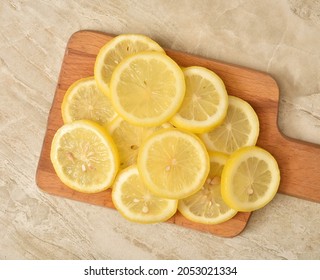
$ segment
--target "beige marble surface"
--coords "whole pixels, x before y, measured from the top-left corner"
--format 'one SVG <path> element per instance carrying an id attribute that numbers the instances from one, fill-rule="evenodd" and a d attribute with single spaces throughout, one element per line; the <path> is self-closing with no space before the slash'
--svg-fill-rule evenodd
<path id="1" fill-rule="evenodd" d="M 244 232 L 235 238 L 226 239 L 168 224 L 148 225 L 139 225 L 126 222 L 116 211 L 51 196 L 40 191 L 35 184 L 35 173 L 45 131 L 48 114 L 52 101 L 65 48 L 69 37 L 75 32 L 82 29 L 91 29 L 115 34 L 126 33 L 143 33 L 157 40 L 162 46 L 250 67 L 270 73 L 277 81 L 281 90 L 280 102 L 279 127 L 289 136 L 320 144 L 320 0 L 204 1 L 98 1 L 2 0 L 0 4 L 0 134 L 0 259 L 320 259 L 320 204 L 310 202 L 279 194 L 268 206 L 254 213 Z"/>

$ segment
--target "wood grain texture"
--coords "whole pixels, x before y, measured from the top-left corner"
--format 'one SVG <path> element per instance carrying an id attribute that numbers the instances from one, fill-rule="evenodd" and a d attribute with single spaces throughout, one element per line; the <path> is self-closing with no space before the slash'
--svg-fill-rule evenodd
<path id="1" fill-rule="evenodd" d="M 270 151 L 278 161 L 281 172 L 281 185 L 279 191 L 283 193 L 314 201 L 320 202 L 320 191 L 318 182 L 320 178 L 317 168 L 320 162 L 320 151 L 319 147 L 291 141 L 283 136 L 279 131 L 277 127 L 278 98 L 279 92 L 276 82 L 267 74 L 253 70 L 175 51 L 166 49 L 167 54 L 175 60 L 181 66 L 197 65 L 206 67 L 217 73 L 224 81 L 229 94 L 241 97 L 249 102 L 257 112 L 260 122 L 261 131 L 258 141 L 258 145 Z M 106 207 L 114 208 L 112 203 L 110 190 L 95 194 L 84 194 L 74 191 L 63 185 L 54 172 L 50 159 L 50 147 L 53 136 L 57 129 L 63 124 L 60 109 L 64 94 L 70 85 L 75 81 L 81 78 L 93 75 L 94 61 L 99 50 L 113 35 L 90 31 L 80 31 L 73 34 L 68 43 L 62 65 L 56 92 L 48 119 L 47 129 L 37 169 L 36 179 L 38 187 L 51 194 L 62 196 L 68 198 Z M 219 225 L 208 226 L 190 222 L 178 213 L 168 222 L 186 227 L 207 232 L 226 237 L 231 237 L 240 233 L 248 223 L 250 213 L 239 213 L 232 219 Z"/>

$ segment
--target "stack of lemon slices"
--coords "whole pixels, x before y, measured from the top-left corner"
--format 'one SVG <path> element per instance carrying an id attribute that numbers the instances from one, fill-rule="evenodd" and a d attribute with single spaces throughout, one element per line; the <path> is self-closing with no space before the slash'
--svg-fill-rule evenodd
<path id="1" fill-rule="evenodd" d="M 142 223 L 154 223 L 168 220 L 178 211 L 188 219 L 196 223 L 217 224 L 229 220 L 239 211 L 254 211 L 264 206 L 271 201 L 278 189 L 280 178 L 279 168 L 275 159 L 270 153 L 256 145 L 259 133 L 259 121 L 256 113 L 249 103 L 237 97 L 228 95 L 222 79 L 211 70 L 197 66 L 182 68 L 154 41 L 148 37 L 136 34 L 125 34 L 115 37 L 102 47 L 96 59 L 93 77 L 84 78 L 72 84 L 66 93 L 62 105 L 62 116 L 65 124 L 55 133 L 51 148 L 51 160 L 58 176 L 65 185 L 79 192 L 96 193 L 112 187 L 112 200 L 115 206 L 124 217 L 132 221 Z"/>

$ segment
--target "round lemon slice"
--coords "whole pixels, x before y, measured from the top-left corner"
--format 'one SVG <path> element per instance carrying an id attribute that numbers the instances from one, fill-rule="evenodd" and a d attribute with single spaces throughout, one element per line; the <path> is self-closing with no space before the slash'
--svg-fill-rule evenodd
<path id="1" fill-rule="evenodd" d="M 219 153 L 210 153 L 210 171 L 205 183 L 199 191 L 192 195 L 179 201 L 178 209 L 181 214 L 189 220 L 199 223 L 206 224 L 218 224 L 226 221 L 230 219 L 236 215 L 237 211 L 231 208 L 226 204 L 222 198 L 221 191 L 221 174 L 224 166 L 228 158 L 225 154 Z"/>
<path id="2" fill-rule="evenodd" d="M 133 164 L 137 164 L 137 158 L 139 149 L 144 141 L 156 131 L 162 128 L 168 127 L 172 126 L 168 123 L 166 123 L 161 126 L 155 127 L 143 127 L 134 125 L 126 121 L 119 116 L 112 121 L 108 127 L 110 135 L 111 135 L 117 147 L 119 152 L 120 162 L 120 168 L 123 169 Z"/>
<path id="3" fill-rule="evenodd" d="M 192 66 L 183 69 L 186 85 L 186 91 L 184 100 L 179 110 L 170 121 L 175 126 L 196 133 L 203 133 L 209 131 L 220 124 L 226 116 L 228 105 L 228 96 L 223 82 L 220 77 L 210 70 L 204 67 Z"/>
<path id="4" fill-rule="evenodd" d="M 111 99 L 117 113 L 130 123 L 143 126 L 157 126 L 169 120 L 178 110 L 182 103 L 185 93 L 185 83 L 183 73 L 180 67 L 167 55 L 157 52 L 142 52 L 130 56 L 125 59 L 117 66 L 112 75 L 110 87 L 111 93 Z"/>
<path id="5" fill-rule="evenodd" d="M 160 46 L 160 45 L 147 36 L 140 34 L 122 34 L 117 36 L 112 39 L 101 48 L 96 58 L 94 69 L 94 76 L 99 87 L 101 91 L 105 93 L 108 97 L 110 94 L 110 89 L 109 87 L 112 74 L 116 66 L 126 57 L 132 54 L 143 51 L 156 51 L 164 53 L 164 50 Z"/>
<path id="6" fill-rule="evenodd" d="M 76 120 L 80 120 L 85 119 L 95 121 L 101 125 L 105 126 L 116 117 L 116 113 L 113 108 L 112 104 L 109 98 L 102 93 L 98 88 L 96 83 L 93 77 L 87 77 L 79 80 L 73 83 L 68 89 L 64 97 L 61 108 L 64 123 L 68 123 L 72 122 Z"/>
<path id="7" fill-rule="evenodd" d="M 141 223 L 156 223 L 166 221 L 176 213 L 177 207 L 177 200 L 167 199 L 158 197 L 151 193 L 147 187 L 144 184 L 141 179 L 136 165 L 132 165 L 119 173 L 113 185 L 112 192 L 112 201 L 116 208 L 122 215 L 122 216 L 131 221 Z"/>
<path id="8" fill-rule="evenodd" d="M 255 147 L 244 147 L 235 152 L 228 160 L 222 173 L 221 181 L 222 189 L 222 196 L 224 200 L 230 207 L 239 211 L 247 212 L 256 210 L 261 208 L 271 201 L 277 192 L 280 182 L 280 171 L 276 160 L 269 152 L 259 147 L 253 146 Z"/>
<path id="9" fill-rule="evenodd" d="M 247 146 L 254 146 L 257 141 L 259 133 L 259 120 L 257 115 L 249 103 L 235 96 L 229 96 L 229 105 L 226 117 L 221 125 L 206 133 L 202 134 L 200 136 L 209 151 L 216 151 L 230 154 L 242 147 Z"/>
<path id="10" fill-rule="evenodd" d="M 192 134 L 187 132 L 172 128 L 168 128 L 156 132 L 146 140 L 140 149 L 138 155 L 138 167 L 142 178 L 148 188 L 157 195 L 162 197 L 174 199 L 180 199 L 191 195 L 200 189 L 204 183 L 209 172 L 209 156 L 204 145 L 199 138 Z"/>
<path id="11" fill-rule="evenodd" d="M 118 171 L 119 165 L 119 159 L 116 147 L 112 139 L 104 128 L 92 121 L 86 120 L 80 120 L 64 125 L 58 129 L 54 136 L 51 147 L 51 152 L 50 157 L 54 168 L 57 175 L 64 184 L 77 191 L 87 193 L 94 193 L 102 191 L 111 186 Z"/>

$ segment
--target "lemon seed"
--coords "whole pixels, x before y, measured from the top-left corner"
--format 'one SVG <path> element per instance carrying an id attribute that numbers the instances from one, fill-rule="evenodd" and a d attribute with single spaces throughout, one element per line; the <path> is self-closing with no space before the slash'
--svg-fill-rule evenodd
<path id="1" fill-rule="evenodd" d="M 145 214 L 149 212 L 149 208 L 146 206 L 145 206 L 142 208 L 142 212 L 145 213 Z"/>

